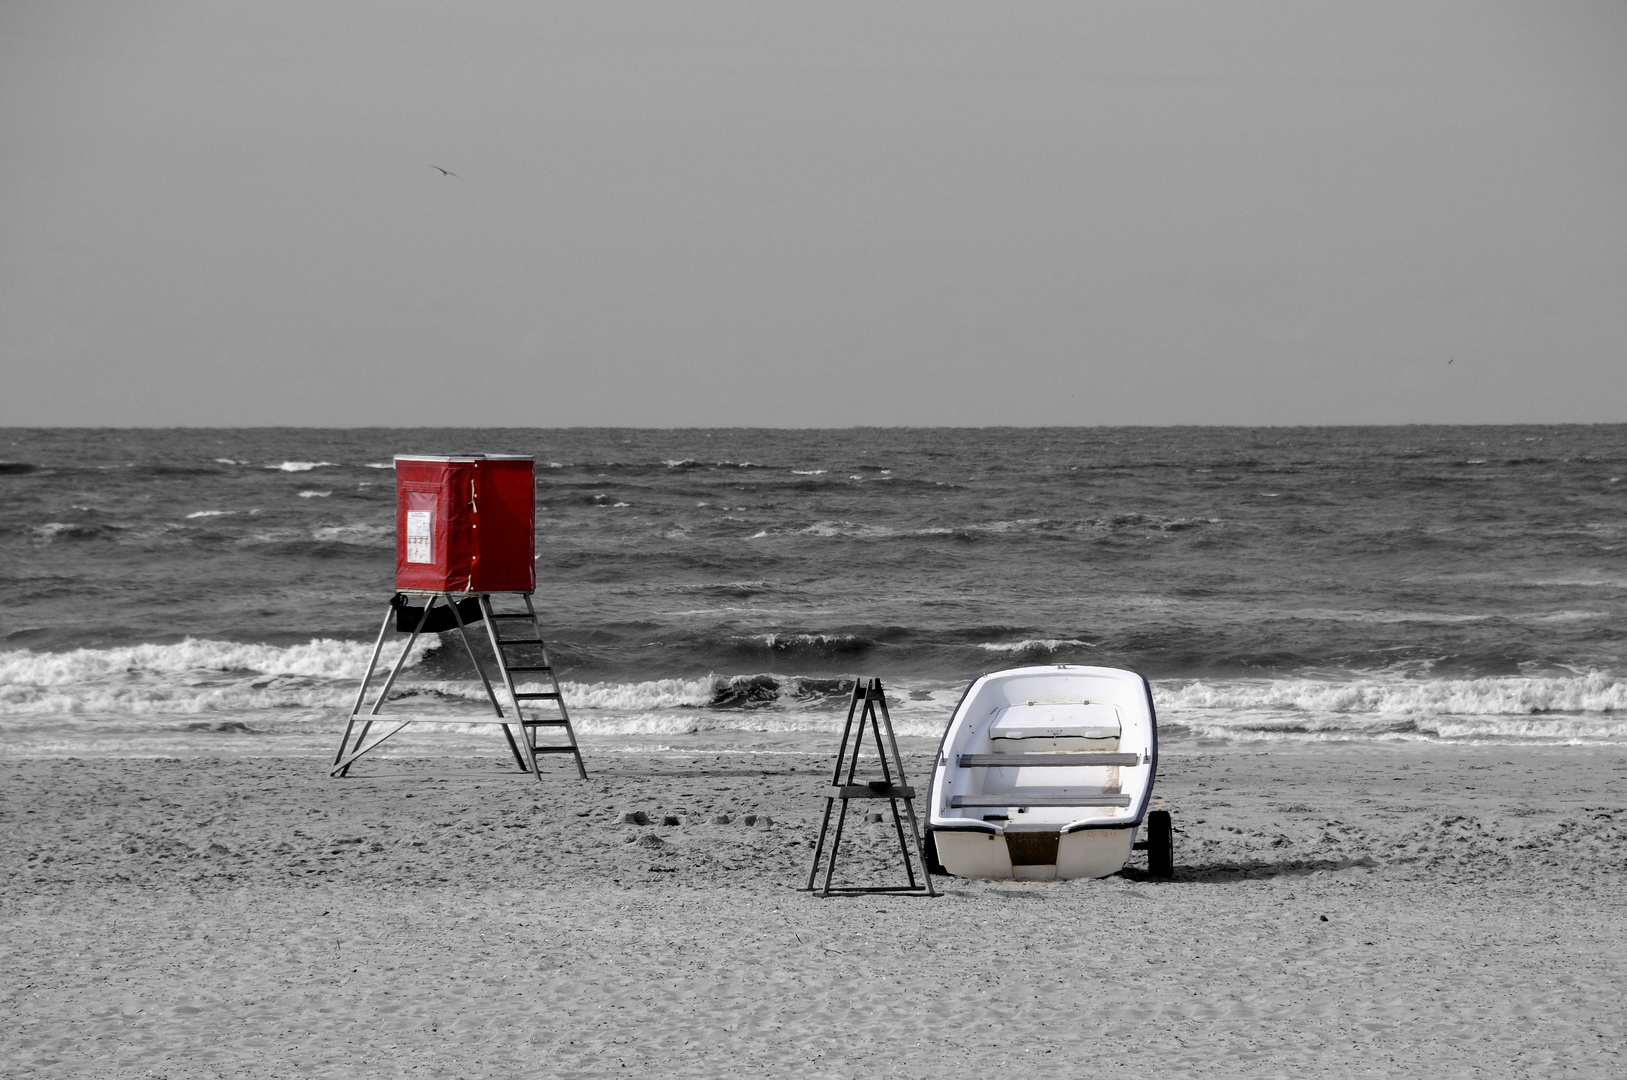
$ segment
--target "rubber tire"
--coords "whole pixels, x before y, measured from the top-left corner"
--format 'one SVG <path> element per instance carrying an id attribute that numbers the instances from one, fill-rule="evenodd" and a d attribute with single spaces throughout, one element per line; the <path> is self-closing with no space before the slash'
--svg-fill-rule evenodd
<path id="1" fill-rule="evenodd" d="M 1146 826 L 1148 867 L 1149 876 L 1156 879 L 1168 880 L 1174 877 L 1173 827 L 1170 812 L 1161 810 L 1155 810 L 1148 813 Z"/>
<path id="2" fill-rule="evenodd" d="M 939 861 L 933 830 L 927 828 L 924 832 L 923 849 L 926 872 L 931 875 L 947 876 L 948 872 Z"/>

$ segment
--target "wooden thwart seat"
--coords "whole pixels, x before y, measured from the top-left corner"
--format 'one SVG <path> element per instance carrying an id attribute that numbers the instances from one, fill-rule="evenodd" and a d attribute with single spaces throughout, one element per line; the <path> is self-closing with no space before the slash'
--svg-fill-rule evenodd
<path id="1" fill-rule="evenodd" d="M 1127 795 L 1086 796 L 1082 795 L 1025 795 L 1019 792 L 1007 792 L 990 795 L 955 795 L 950 798 L 950 808 L 1060 807 L 1128 807 L 1131 803 L 1131 797 Z"/>
<path id="2" fill-rule="evenodd" d="M 1049 767 L 1132 766 L 1144 763 L 1139 755 L 1132 753 L 1109 753 L 1087 752 L 963 754 L 957 756 L 958 767 Z"/>

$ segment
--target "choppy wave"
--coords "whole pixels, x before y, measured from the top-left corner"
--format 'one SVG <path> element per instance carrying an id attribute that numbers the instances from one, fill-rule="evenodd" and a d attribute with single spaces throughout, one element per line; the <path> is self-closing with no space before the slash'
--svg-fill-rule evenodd
<path id="1" fill-rule="evenodd" d="M 268 469 L 286 472 L 305 472 L 324 467 L 338 467 L 338 463 L 327 461 L 284 461 L 278 464 L 267 466 Z"/>
<path id="2" fill-rule="evenodd" d="M 93 539 L 112 535 L 115 530 L 114 526 L 68 522 L 56 522 L 52 521 L 33 528 L 33 535 L 37 543 L 48 544 L 60 539 L 80 540 Z"/>

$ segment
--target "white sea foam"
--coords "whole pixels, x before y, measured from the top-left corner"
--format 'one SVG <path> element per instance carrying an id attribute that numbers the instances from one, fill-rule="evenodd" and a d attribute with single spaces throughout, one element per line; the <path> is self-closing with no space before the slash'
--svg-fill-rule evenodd
<path id="1" fill-rule="evenodd" d="M 1314 608 L 1284 609 L 1281 615 L 1298 619 L 1323 620 L 1356 624 L 1384 625 L 1388 624 L 1449 625 L 1469 624 L 1507 618 L 1503 615 L 1391 610 L 1376 610 L 1370 611 Z"/>
<path id="2" fill-rule="evenodd" d="M 337 467 L 338 463 L 326 461 L 284 461 L 279 464 L 266 466 L 270 470 L 281 471 L 293 473 L 311 471 L 318 468 L 327 467 Z"/>
<path id="3" fill-rule="evenodd" d="M 829 736 L 829 744 L 833 745 L 845 722 L 845 711 L 840 715 L 810 711 L 680 714 L 676 715 L 653 713 L 634 716 L 598 716 L 587 714 L 578 719 L 573 712 L 573 724 L 584 737 L 599 737 L 611 735 L 701 735 L 712 733 L 747 732 L 770 734 L 796 734 L 809 733 Z M 901 717 L 895 711 L 892 716 L 894 732 L 900 738 L 936 738 L 941 735 L 947 714 L 931 719 Z"/>
<path id="4" fill-rule="evenodd" d="M 701 709 L 711 701 L 716 683 L 714 676 L 692 679 L 655 680 L 623 683 L 611 682 L 578 683 L 564 680 L 561 687 L 573 715 L 585 710 L 637 714 L 652 710 Z M 435 699 L 447 703 L 484 703 L 488 700 L 483 685 L 476 679 L 462 680 L 412 680 L 399 683 L 398 690 L 409 700 Z M 551 684 L 517 681 L 516 688 L 522 693 L 552 691 Z"/>
<path id="5" fill-rule="evenodd" d="M 817 522 L 796 531 L 801 535 L 807 535 L 821 537 L 837 537 L 863 539 L 872 539 L 893 536 L 896 531 L 889 527 L 870 524 L 858 524 L 848 521 L 825 520 Z"/>
<path id="6" fill-rule="evenodd" d="M 1053 652 L 1073 648 L 1097 648 L 1095 644 L 1077 639 L 1029 639 L 1011 643 L 979 643 L 976 647 L 982 650 L 995 653 Z"/>
<path id="7" fill-rule="evenodd" d="M 1498 745 L 1588 745 L 1627 746 L 1627 722 L 1613 718 L 1564 717 L 1514 720 L 1505 718 L 1470 720 L 1424 718 L 1402 725 L 1379 723 L 1370 719 L 1243 716 L 1227 718 L 1174 717 L 1161 713 L 1161 736 L 1168 741 L 1192 738 L 1235 744 L 1322 744 L 1471 743 Z"/>
<path id="8" fill-rule="evenodd" d="M 1220 709 L 1247 712 L 1291 710 L 1311 714 L 1363 714 L 1394 717 L 1441 716 L 1525 716 L 1552 713 L 1581 714 L 1627 711 L 1627 682 L 1597 671 L 1583 675 L 1563 677 L 1486 677 L 1467 679 L 1399 679 L 1197 681 L 1158 688 L 1159 707 L 1180 710 Z"/>
<path id="9" fill-rule="evenodd" d="M 676 582 L 667 587 L 676 592 L 705 591 L 719 589 L 754 591 L 770 588 L 770 582 L 765 579 L 721 582 Z"/>
<path id="10" fill-rule="evenodd" d="M 737 637 L 737 641 L 757 644 L 776 650 L 810 647 L 821 649 L 848 647 L 866 643 L 866 639 L 858 635 L 833 633 L 764 633 Z"/>
<path id="11" fill-rule="evenodd" d="M 347 707 L 354 692 L 334 683 L 318 687 L 235 684 L 218 686 L 132 681 L 116 686 L 91 684 L 63 687 L 0 686 L 0 717 L 85 715 L 136 718 L 207 715 L 215 717 L 232 717 L 269 710 L 317 709 L 329 711 Z"/>
<path id="12" fill-rule="evenodd" d="M 231 515 L 235 513 L 234 511 L 220 510 L 201 510 L 190 513 L 186 515 L 186 519 L 195 519 Z"/>
<path id="13" fill-rule="evenodd" d="M 393 462 L 376 462 L 366 463 L 365 467 L 373 469 L 387 469 L 394 470 L 395 467 Z"/>
<path id="14" fill-rule="evenodd" d="M 371 545 L 390 542 L 394 537 L 394 525 L 384 526 L 361 523 L 352 523 L 343 525 L 318 527 L 311 532 L 312 539 L 322 542 L 335 542 L 362 545 Z"/>
<path id="15" fill-rule="evenodd" d="M 1036 531 L 1073 531 L 1134 527 L 1171 532 L 1224 523 L 1221 519 L 1196 517 L 1166 518 L 1138 515 L 1127 515 L 1119 518 L 1100 520 L 1076 521 L 1036 518 L 974 522 L 956 526 L 927 526 L 909 529 L 832 519 L 823 520 L 795 529 L 765 529 L 753 535 L 752 540 L 775 535 L 811 536 L 821 538 L 880 540 L 895 538 L 934 537 L 974 534 L 998 535 Z"/>
<path id="16" fill-rule="evenodd" d="M 299 497 L 304 498 L 323 498 L 331 496 L 332 490 L 325 491 L 313 490 L 303 490 L 298 493 Z"/>
<path id="17" fill-rule="evenodd" d="M 1610 612 L 1581 610 L 1563 610 L 1534 615 L 1526 617 L 1526 621 L 1541 623 L 1565 623 L 1582 622 L 1613 618 Z"/>

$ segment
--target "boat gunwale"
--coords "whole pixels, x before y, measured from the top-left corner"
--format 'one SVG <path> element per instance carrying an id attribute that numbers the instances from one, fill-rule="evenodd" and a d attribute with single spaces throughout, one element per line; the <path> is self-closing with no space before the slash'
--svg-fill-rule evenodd
<path id="1" fill-rule="evenodd" d="M 1158 766 L 1158 731 L 1156 711 L 1149 681 L 1137 672 L 1122 668 L 1110 668 L 1085 665 L 1058 664 L 1054 665 L 1034 665 L 981 673 L 969 683 L 946 724 L 933 763 L 931 778 L 927 786 L 927 825 L 931 832 L 976 832 L 1003 836 L 1006 828 L 986 821 L 964 818 L 938 825 L 934 820 L 938 815 L 936 796 L 939 773 L 960 767 L 951 763 L 944 752 L 950 735 L 956 728 L 968 699 L 978 686 L 994 676 L 1013 675 L 1019 672 L 1076 671 L 1081 675 L 1091 669 L 1132 676 L 1140 682 L 1146 706 L 1149 731 L 1147 766 L 1150 771 L 1131 816 L 1120 819 L 1073 822 L 1057 828 L 1058 835 L 1087 831 L 1138 829 L 1144 822 L 1150 805 Z"/>

